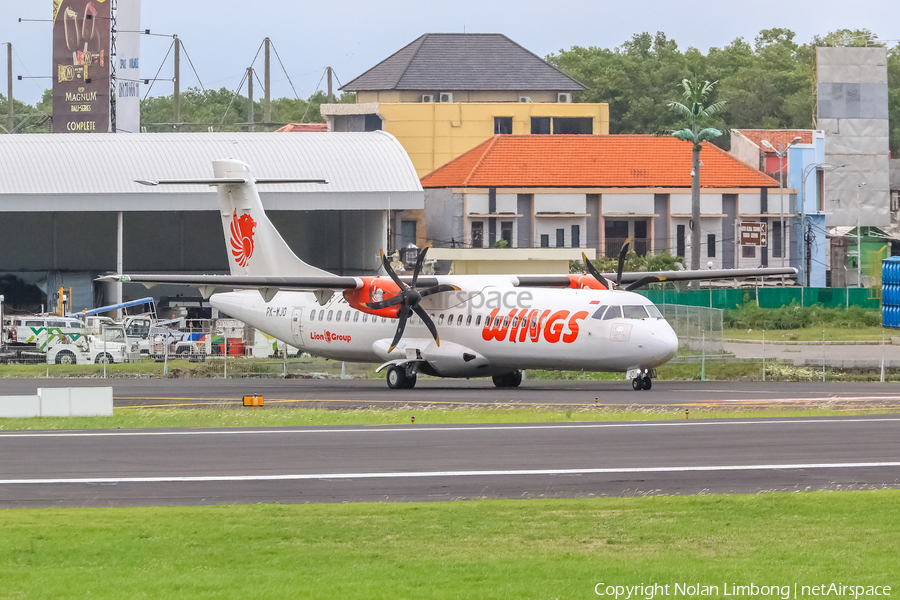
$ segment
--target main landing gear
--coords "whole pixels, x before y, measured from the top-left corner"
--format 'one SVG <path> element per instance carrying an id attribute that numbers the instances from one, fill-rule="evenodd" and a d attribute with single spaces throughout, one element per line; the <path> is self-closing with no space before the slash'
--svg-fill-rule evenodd
<path id="1" fill-rule="evenodd" d="M 514 371 L 516 372 L 495 376 L 492 379 L 495 387 L 502 388 L 508 387 L 513 388 L 517 387 L 521 384 L 522 378 L 522 371 Z"/>
<path id="2" fill-rule="evenodd" d="M 415 387 L 417 376 L 417 372 L 402 365 L 393 365 L 387 369 L 387 384 L 390 389 L 411 389 Z"/>

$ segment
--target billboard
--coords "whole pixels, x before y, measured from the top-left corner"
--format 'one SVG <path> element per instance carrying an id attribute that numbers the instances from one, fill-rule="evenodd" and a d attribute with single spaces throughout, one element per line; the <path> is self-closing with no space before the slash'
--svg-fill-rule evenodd
<path id="1" fill-rule="evenodd" d="M 77 132 L 107 132 L 109 128 L 109 59 L 110 37 L 110 2 L 106 0 L 53 0 L 53 130 L 58 133 Z"/>
<path id="2" fill-rule="evenodd" d="M 118 0 L 116 15 L 117 32 L 115 64 L 116 78 L 116 101 L 115 122 L 116 132 L 140 132 L 140 67 L 139 63 L 140 49 L 140 0 Z"/>

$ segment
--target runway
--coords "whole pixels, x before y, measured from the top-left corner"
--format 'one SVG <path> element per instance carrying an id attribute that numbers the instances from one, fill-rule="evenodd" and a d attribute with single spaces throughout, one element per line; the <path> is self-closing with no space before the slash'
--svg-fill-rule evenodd
<path id="1" fill-rule="evenodd" d="M 116 431 L 20 431 L 0 433 L 0 507 L 175 505 L 387 501 L 440 501 L 485 498 L 539 498 L 714 493 L 753 493 L 784 490 L 861 489 L 900 487 L 900 417 L 883 416 L 805 419 L 717 420 L 558 424 L 349 427 Z"/>
<path id="2" fill-rule="evenodd" d="M 635 392 L 628 381 L 525 381 L 519 389 L 497 389 L 487 380 L 420 380 L 414 390 L 389 390 L 383 380 L 244 379 L 85 379 L 64 378 L 60 379 L 0 379 L 0 396 L 34 394 L 39 387 L 113 386 L 116 409 L 142 407 L 220 408 L 240 406 L 243 394 L 263 395 L 267 407 L 299 407 L 328 409 L 436 407 L 443 408 L 483 406 L 492 407 L 555 407 L 652 408 L 691 409 L 707 407 L 721 409 L 775 407 L 821 407 L 839 409 L 873 408 L 900 412 L 900 388 L 896 384 L 831 382 L 826 383 L 655 381 L 652 390 Z"/>

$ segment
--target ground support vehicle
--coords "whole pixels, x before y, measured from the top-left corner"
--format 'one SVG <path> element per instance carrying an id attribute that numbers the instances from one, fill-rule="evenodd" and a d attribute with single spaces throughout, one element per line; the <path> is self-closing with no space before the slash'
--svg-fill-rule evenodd
<path id="1" fill-rule="evenodd" d="M 88 364 L 117 363 L 137 361 L 140 357 L 139 346 L 136 342 L 130 342 L 126 336 L 124 326 L 103 327 L 100 335 L 86 335 L 74 343 L 56 344 L 49 349 L 46 355 L 47 364 Z"/>

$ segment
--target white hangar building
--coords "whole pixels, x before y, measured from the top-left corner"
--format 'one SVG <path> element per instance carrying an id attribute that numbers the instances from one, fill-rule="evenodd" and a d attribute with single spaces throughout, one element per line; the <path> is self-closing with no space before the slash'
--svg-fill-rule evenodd
<path id="1" fill-rule="evenodd" d="M 116 302 L 118 294 L 114 286 L 93 281 L 97 276 L 116 272 L 119 263 L 125 273 L 228 273 L 228 263 L 215 189 L 195 185 L 149 187 L 134 183 L 136 179 L 174 179 L 212 176 L 211 160 L 228 158 L 246 161 L 257 178 L 325 178 L 329 184 L 274 184 L 258 186 L 267 214 L 298 256 L 307 262 L 337 274 L 374 274 L 380 265 L 379 250 L 387 247 L 388 211 L 424 208 L 424 195 L 415 170 L 404 148 L 386 131 L 366 133 L 204 133 L 0 135 L 0 294 L 6 293 L 6 304 L 16 306 L 18 293 L 26 284 L 37 285 L 50 298 L 59 287 L 72 288 L 72 310 Z M 146 295 L 145 288 L 125 288 L 125 299 Z M 154 296 L 185 294 L 183 289 L 154 290 Z"/>

